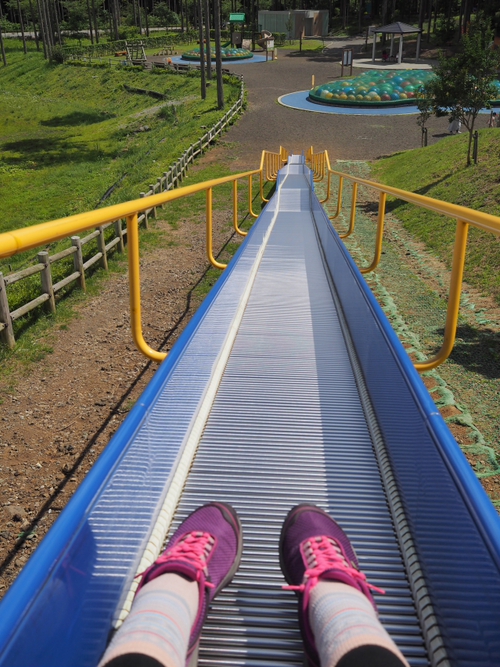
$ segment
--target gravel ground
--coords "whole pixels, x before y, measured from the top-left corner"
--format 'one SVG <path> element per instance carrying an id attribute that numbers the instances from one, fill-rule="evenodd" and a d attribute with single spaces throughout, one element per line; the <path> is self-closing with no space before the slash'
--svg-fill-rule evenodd
<path id="1" fill-rule="evenodd" d="M 100 295 L 78 306 L 78 316 L 64 329 L 54 329 L 44 337 L 54 351 L 25 372 L 19 367 L 11 377 L 0 376 L 0 524 L 0 595 L 5 592 L 86 474 L 153 374 L 155 366 L 145 361 L 132 345 L 128 324 L 128 289 L 126 275 L 112 275 Z M 279 105 L 276 100 L 281 94 L 309 88 L 313 73 L 318 83 L 340 75 L 339 49 L 330 49 L 326 54 L 298 55 L 280 53 L 279 60 L 265 64 L 246 65 L 234 70 L 243 75 L 248 88 L 249 106 L 247 113 L 230 129 L 221 142 L 200 161 L 197 169 L 215 161 L 228 163 L 235 171 L 257 167 L 263 147 L 274 151 L 281 145 L 294 152 L 305 150 L 313 144 L 319 151 L 327 147 L 333 159 L 370 160 L 388 153 L 418 147 L 421 135 L 414 116 L 365 118 L 317 114 L 292 110 Z M 157 225 L 167 233 L 171 245 L 148 253 L 141 262 L 145 338 L 151 345 L 168 350 L 198 305 L 192 293 L 193 287 L 206 271 L 203 230 L 198 220 L 188 220 L 176 231 L 160 220 Z M 230 235 L 227 214 L 215 219 L 214 249 L 219 250 Z M 437 141 L 445 125 L 445 120 L 429 122 L 429 141 Z"/>

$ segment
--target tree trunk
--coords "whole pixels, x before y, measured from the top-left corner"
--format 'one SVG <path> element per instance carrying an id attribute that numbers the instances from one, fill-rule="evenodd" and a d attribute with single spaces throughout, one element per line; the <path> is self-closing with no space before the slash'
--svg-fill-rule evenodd
<path id="1" fill-rule="evenodd" d="M 53 5 L 52 7 L 54 16 L 58 39 L 59 45 L 62 46 L 62 41 L 58 17 L 56 0 L 54 0 Z"/>
<path id="2" fill-rule="evenodd" d="M 110 0 L 111 19 L 112 33 L 112 37 L 115 41 L 119 40 L 119 7 L 118 0 Z"/>
<path id="3" fill-rule="evenodd" d="M 145 0 L 144 6 L 145 18 L 146 32 L 146 36 L 149 37 L 150 36 L 149 27 L 148 10 L 147 6 L 147 2 Z"/>
<path id="4" fill-rule="evenodd" d="M 381 16 L 382 26 L 386 25 L 387 21 L 387 12 L 388 0 L 382 0 L 382 5 Z"/>
<path id="5" fill-rule="evenodd" d="M 206 99 L 206 82 L 205 69 L 204 46 L 203 16 L 202 5 L 202 0 L 198 0 L 197 6 L 198 12 L 198 28 L 200 48 L 200 63 L 201 85 L 201 97 L 203 100 Z"/>
<path id="6" fill-rule="evenodd" d="M 33 26 L 34 35 L 36 46 L 37 51 L 40 51 L 40 47 L 39 42 L 36 25 L 35 16 L 33 7 L 32 2 L 32 0 L 29 0 L 30 14 L 32 20 Z"/>
<path id="7" fill-rule="evenodd" d="M 92 11 L 94 26 L 96 43 L 99 44 L 99 29 L 98 20 L 95 3 L 95 0 L 92 0 Z"/>
<path id="8" fill-rule="evenodd" d="M 205 13 L 205 22 L 206 48 L 206 63 L 207 79 L 210 80 L 212 79 L 211 50 L 210 41 L 210 30 L 211 26 L 210 17 L 210 11 L 209 0 L 205 0 L 205 5 L 204 9 Z"/>
<path id="9" fill-rule="evenodd" d="M 24 23 L 21 9 L 20 0 L 17 0 L 18 12 L 21 30 L 23 45 L 23 50 L 26 55 L 27 52 L 26 38 L 24 28 Z"/>
<path id="10" fill-rule="evenodd" d="M 427 41 L 429 44 L 430 40 L 430 36 L 431 24 L 432 16 L 433 0 L 429 0 L 428 15 L 427 36 Z"/>
<path id="11" fill-rule="evenodd" d="M 142 15 L 142 8 L 140 0 L 138 0 L 138 12 L 139 26 L 139 30 L 141 37 L 143 32 Z"/>
<path id="12" fill-rule="evenodd" d="M 47 59 L 48 57 L 46 46 L 46 36 L 44 24 L 43 19 L 43 14 L 41 4 L 41 0 L 37 0 L 37 5 L 39 29 L 40 37 L 42 41 L 43 48 L 44 54 L 44 58 Z"/>
<path id="13" fill-rule="evenodd" d="M 217 89 L 218 110 L 224 109 L 224 96 L 222 76 L 221 42 L 220 10 L 219 0 L 213 0 L 214 18 L 215 43 L 216 61 Z"/>
<path id="14" fill-rule="evenodd" d="M 4 66 L 7 66 L 7 62 L 5 50 L 3 37 L 1 28 L 1 24 L 0 27 L 0 47 L 2 55 L 2 58 Z"/>
<path id="15" fill-rule="evenodd" d="M 92 46 L 94 44 L 94 40 L 93 29 L 91 11 L 90 4 L 89 0 L 87 0 L 86 5 L 87 3 L 87 9 L 89 25 L 89 30 L 91 42 Z"/>
<path id="16" fill-rule="evenodd" d="M 419 18 L 418 25 L 419 29 L 421 32 L 420 34 L 424 33 L 423 32 L 424 11 L 424 0 L 420 0 L 419 11 Z"/>

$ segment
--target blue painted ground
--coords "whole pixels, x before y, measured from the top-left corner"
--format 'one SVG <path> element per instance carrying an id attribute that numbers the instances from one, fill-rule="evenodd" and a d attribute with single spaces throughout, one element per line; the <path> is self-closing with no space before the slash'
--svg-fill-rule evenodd
<path id="1" fill-rule="evenodd" d="M 396 115 L 415 115 L 419 113 L 416 106 L 386 107 L 370 107 L 366 108 L 356 107 L 336 106 L 316 103 L 308 99 L 309 90 L 292 93 L 279 97 L 278 102 L 284 106 L 299 110 L 304 110 L 319 113 L 347 115 L 375 116 Z M 490 114 L 490 110 L 484 109 L 479 113 L 486 114 Z M 495 106 L 494 110 L 499 112 L 499 108 Z"/>

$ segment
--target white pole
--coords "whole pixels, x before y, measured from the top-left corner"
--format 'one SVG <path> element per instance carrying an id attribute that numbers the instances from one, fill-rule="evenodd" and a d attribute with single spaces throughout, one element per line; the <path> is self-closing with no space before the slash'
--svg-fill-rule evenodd
<path id="1" fill-rule="evenodd" d="M 393 57 L 394 43 L 394 34 L 392 34 L 391 35 L 390 53 L 390 55 L 389 53 L 391 59 Z"/>
<path id="2" fill-rule="evenodd" d="M 418 33 L 416 52 L 416 61 L 420 60 L 419 59 L 420 51 L 421 35 L 421 32 Z"/>
<path id="3" fill-rule="evenodd" d="M 403 34 L 401 34 L 400 37 L 399 49 L 398 60 L 398 64 L 401 64 L 402 60 L 403 46 Z"/>
<path id="4" fill-rule="evenodd" d="M 373 35 L 373 39 L 372 58 L 372 62 L 375 62 L 376 41 L 376 34 L 374 31 Z"/>

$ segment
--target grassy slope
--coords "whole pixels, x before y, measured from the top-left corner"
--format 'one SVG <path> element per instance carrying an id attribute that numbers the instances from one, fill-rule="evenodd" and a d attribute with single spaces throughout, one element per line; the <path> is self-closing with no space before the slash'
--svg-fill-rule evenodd
<path id="1" fill-rule="evenodd" d="M 110 204 L 135 197 L 167 169 L 173 160 L 218 119 L 215 86 L 209 88 L 207 101 L 199 100 L 199 79 L 165 74 L 154 75 L 144 72 L 48 65 L 37 53 L 11 55 L 9 67 L 0 69 L 0 192 L 0 232 L 94 208 L 107 190 L 125 174 L 125 178 L 106 203 Z M 178 102 L 179 106 L 162 109 L 166 102 L 124 91 L 123 84 L 134 87 L 150 89 L 167 94 L 167 101 Z M 226 99 L 230 104 L 237 96 L 237 87 L 226 86 Z M 147 125 L 150 129 L 145 132 L 137 131 Z"/>
<path id="2" fill-rule="evenodd" d="M 373 166 L 373 176 L 384 183 L 431 197 L 451 202 L 495 215 L 500 215 L 500 130 L 485 129 L 479 131 L 479 164 L 467 168 L 465 164 L 468 134 L 447 138 L 432 146 L 402 153 L 381 160 Z M 388 203 L 388 210 L 393 211 L 404 224 L 407 229 L 450 265 L 455 226 L 454 221 L 399 201 Z M 467 254 L 465 280 L 500 301 L 500 238 L 471 228 Z"/>

